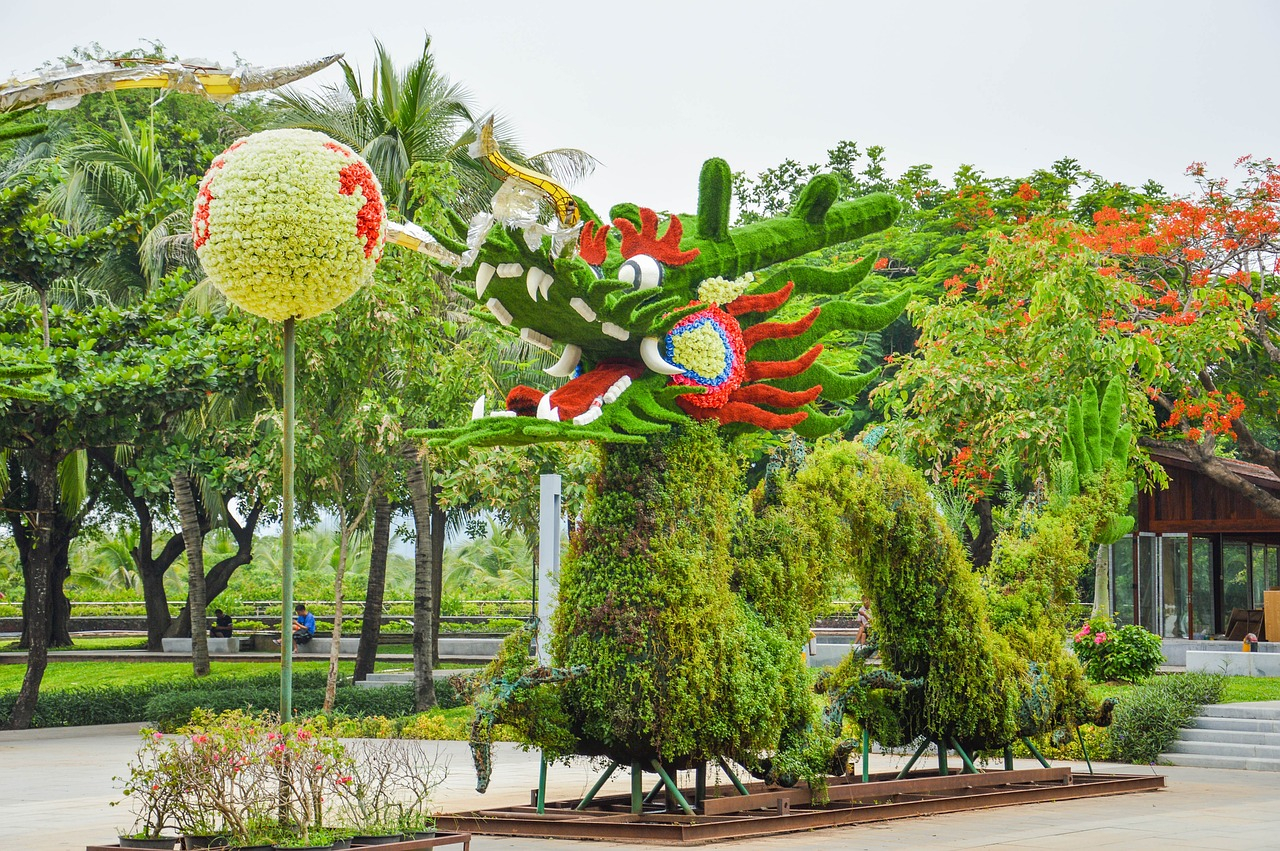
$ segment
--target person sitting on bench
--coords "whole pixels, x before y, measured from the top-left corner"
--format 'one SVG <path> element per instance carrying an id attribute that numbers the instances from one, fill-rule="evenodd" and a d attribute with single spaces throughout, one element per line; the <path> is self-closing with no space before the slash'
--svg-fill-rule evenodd
<path id="1" fill-rule="evenodd" d="M 310 642 L 314 636 L 316 629 L 315 617 L 307 609 L 305 603 L 298 603 L 295 607 L 295 619 L 293 628 L 294 650 L 300 645 L 304 645 Z"/>
<path id="2" fill-rule="evenodd" d="M 209 633 L 210 637 L 217 637 L 224 638 L 231 637 L 233 633 L 232 626 L 232 618 L 220 609 L 215 609 L 214 616 L 215 614 L 214 623 L 209 626 Z"/>

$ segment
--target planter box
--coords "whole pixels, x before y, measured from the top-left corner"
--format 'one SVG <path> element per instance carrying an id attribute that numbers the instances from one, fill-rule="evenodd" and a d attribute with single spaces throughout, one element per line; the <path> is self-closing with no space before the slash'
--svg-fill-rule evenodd
<path id="1" fill-rule="evenodd" d="M 211 637 L 207 639 L 209 654 L 239 653 L 241 638 L 233 636 L 231 637 Z M 192 653 L 192 638 L 162 638 L 162 645 L 164 652 Z"/>
<path id="2" fill-rule="evenodd" d="M 461 846 L 464 851 L 469 851 L 471 833 L 455 833 L 437 832 L 435 838 L 407 840 L 388 845 L 378 846 L 385 851 L 424 851 L 428 849 L 447 846 Z M 86 851 L 116 851 L 122 846 L 112 843 L 110 844 L 86 846 Z M 375 846 L 353 846 L 354 848 Z"/>

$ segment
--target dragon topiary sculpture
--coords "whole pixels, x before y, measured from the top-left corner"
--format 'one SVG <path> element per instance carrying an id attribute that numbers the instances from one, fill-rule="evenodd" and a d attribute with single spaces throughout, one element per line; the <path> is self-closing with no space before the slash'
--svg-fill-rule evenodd
<path id="1" fill-rule="evenodd" d="M 805 254 L 888 227 L 899 210 L 895 198 L 879 194 L 840 203 L 838 178 L 820 174 L 805 186 L 788 215 L 730 228 L 731 172 L 724 160 L 710 159 L 701 170 L 697 215 L 663 217 L 648 209 L 619 204 L 606 224 L 552 181 L 507 163 L 485 135 L 474 152 L 506 179 L 489 213 L 432 233 L 434 254 L 453 252 L 481 316 L 560 356 L 547 373 L 567 381 L 549 392 L 516 386 L 496 411 L 478 399 L 468 425 L 418 433 L 433 445 L 456 449 L 553 441 L 596 440 L 603 458 L 562 572 L 551 650 L 558 668 L 527 669 L 523 651 L 502 654 L 477 694 L 473 744 L 481 792 L 489 784 L 489 732 L 497 720 L 511 724 L 549 757 L 598 754 L 625 765 L 671 769 L 731 758 L 761 776 L 819 779 L 831 769 L 845 709 L 867 723 L 881 715 L 895 722 L 874 727 L 885 740 L 953 736 L 972 746 L 1000 746 L 1022 731 L 1064 719 L 1083 693 L 1048 702 L 1023 724 L 1017 709 L 1041 682 L 1005 641 L 982 625 L 981 608 L 951 604 L 979 593 L 953 539 L 940 538 L 912 551 L 903 534 L 940 535 L 945 531 L 922 486 L 865 492 L 853 503 L 839 489 L 827 494 L 824 465 L 771 480 L 768 497 L 747 498 L 732 436 L 753 429 L 789 429 L 812 439 L 838 430 L 849 421 L 816 406 L 853 398 L 876 374 L 843 375 L 822 363 L 823 339 L 836 330 L 873 331 L 899 316 L 907 294 L 872 304 L 848 298 L 872 269 L 873 257 L 836 270 L 794 262 Z M 861 671 L 829 684 L 836 700 L 825 724 L 815 713 L 802 649 L 814 617 L 829 602 L 833 581 L 852 566 L 879 610 L 920 608 L 901 633 L 884 632 L 886 671 Z M 917 592 L 898 600 L 899 574 L 916 574 Z M 869 482 L 878 463 L 862 459 L 859 475 Z M 544 224 L 537 213 L 549 200 L 556 217 Z M 801 295 L 812 305 L 803 314 L 788 305 Z M 895 564 L 876 554 L 907 547 Z M 839 506 L 840 517 L 812 506 Z M 948 560 L 931 566 L 939 547 Z"/>

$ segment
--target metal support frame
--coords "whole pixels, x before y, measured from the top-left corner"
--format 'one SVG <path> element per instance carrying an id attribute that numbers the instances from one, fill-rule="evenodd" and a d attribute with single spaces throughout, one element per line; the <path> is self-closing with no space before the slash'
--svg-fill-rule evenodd
<path id="1" fill-rule="evenodd" d="M 603 787 L 614 771 L 619 767 L 619 763 L 611 761 L 608 767 L 575 808 L 580 811 L 590 804 L 594 798 Z"/>
<path id="2" fill-rule="evenodd" d="M 1014 770 L 1013 757 L 1013 751 L 1011 745 L 1006 745 L 1004 749 L 1004 767 L 1006 771 L 1010 771 Z"/>
<path id="3" fill-rule="evenodd" d="M 643 797 L 643 804 L 650 804 L 655 799 L 657 795 L 664 787 L 664 780 L 659 779 L 646 795 Z"/>
<path id="4" fill-rule="evenodd" d="M 937 747 L 939 768 L 939 774 L 944 777 L 949 776 L 948 759 L 947 746 L 941 741 L 935 741 Z"/>
<path id="5" fill-rule="evenodd" d="M 975 774 L 979 773 L 970 757 L 954 736 L 950 736 L 949 739 L 952 747 L 960 757 L 964 765 L 964 770 L 971 774 Z"/>
<path id="6" fill-rule="evenodd" d="M 1086 763 L 1088 767 L 1089 774 L 1094 774 L 1094 773 L 1086 744 L 1079 726 L 1077 726 L 1076 731 Z"/>
<path id="7" fill-rule="evenodd" d="M 706 799 L 706 778 L 707 774 L 705 761 L 699 763 L 695 768 L 695 798 L 694 803 L 695 807 L 703 803 Z"/>
<path id="8" fill-rule="evenodd" d="M 1049 763 L 1039 751 L 1029 737 L 1023 736 L 1022 740 L 1034 757 L 1040 762 L 1043 767 L 1047 768 L 1051 767 Z"/>
<path id="9" fill-rule="evenodd" d="M 926 749 L 932 742 L 925 738 L 917 748 L 908 762 L 900 771 L 896 778 L 900 780 L 906 778 L 911 769 Z"/>
<path id="10" fill-rule="evenodd" d="M 694 815 L 694 811 L 682 794 L 677 785 L 668 774 L 659 760 L 655 759 L 651 763 L 652 766 L 662 779 L 678 806 L 688 815 Z"/>
<path id="11" fill-rule="evenodd" d="M 724 771 L 737 791 L 742 795 L 747 795 L 750 793 L 727 764 L 723 757 L 717 757 L 718 766 Z"/>
<path id="12" fill-rule="evenodd" d="M 861 778 L 863 783 L 869 782 L 870 735 L 868 730 L 865 726 L 862 731 L 861 744 L 862 755 Z"/>

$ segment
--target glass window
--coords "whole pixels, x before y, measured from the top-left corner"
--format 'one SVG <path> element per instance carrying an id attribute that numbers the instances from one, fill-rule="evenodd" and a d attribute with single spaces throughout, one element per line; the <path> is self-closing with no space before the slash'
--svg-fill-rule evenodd
<path id="1" fill-rule="evenodd" d="M 1264 544 L 1253 543 L 1251 547 L 1251 584 L 1252 592 L 1250 600 L 1253 608 L 1261 608 L 1263 599 L 1263 592 L 1267 586 L 1266 581 L 1266 567 L 1265 563 L 1266 549 Z"/>
<path id="2" fill-rule="evenodd" d="M 1266 583 L 1265 587 L 1269 589 L 1280 587 L 1280 565 L 1278 565 L 1277 558 L 1280 554 L 1280 546 L 1274 545 L 1267 545 L 1265 559 L 1266 567 Z"/>
<path id="3" fill-rule="evenodd" d="M 1188 539 L 1184 537 L 1172 537 L 1166 536 L 1161 539 L 1162 636 L 1184 638 L 1188 637 L 1187 585 Z"/>
<path id="4" fill-rule="evenodd" d="M 1139 609 L 1137 615 L 1139 625 L 1148 630 L 1159 634 L 1161 629 L 1158 592 L 1158 579 L 1155 556 L 1157 545 L 1157 539 L 1151 536 L 1139 536 L 1137 580 Z"/>
<path id="5" fill-rule="evenodd" d="M 1224 541 L 1222 546 L 1223 572 L 1224 627 L 1233 609 L 1250 609 L 1249 567 L 1248 560 L 1249 544 L 1242 542 Z"/>
<path id="6" fill-rule="evenodd" d="M 1212 547 L 1209 538 L 1197 537 L 1192 539 L 1192 600 L 1193 638 L 1197 637 L 1204 638 L 1215 633 L 1214 589 L 1212 563 Z"/>
<path id="7" fill-rule="evenodd" d="M 1133 537 L 1125 537 L 1112 546 L 1112 579 L 1113 583 L 1112 594 L 1112 605 L 1117 625 L 1125 625 L 1134 623 L 1134 602 Z"/>

